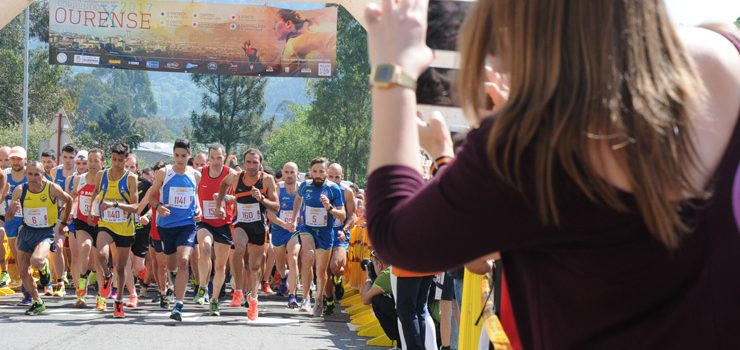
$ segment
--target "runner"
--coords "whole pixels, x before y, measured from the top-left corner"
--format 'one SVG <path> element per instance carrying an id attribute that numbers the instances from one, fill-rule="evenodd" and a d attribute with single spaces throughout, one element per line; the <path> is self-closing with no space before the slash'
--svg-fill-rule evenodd
<path id="1" fill-rule="evenodd" d="M 116 143 L 111 146 L 111 168 L 97 173 L 95 182 L 98 186 L 93 194 L 93 198 L 100 196 L 98 230 L 95 245 L 98 249 L 98 260 L 100 269 L 98 279 L 102 276 L 102 281 L 98 281 L 99 291 L 95 308 L 101 311 L 105 311 L 107 307 L 105 299 L 111 295 L 113 273 L 109 266 L 109 253 L 112 253 L 114 267 L 116 275 L 116 287 L 118 291 L 114 303 L 114 318 L 121 318 L 125 317 L 122 298 L 125 281 L 126 266 L 129 256 L 129 252 L 134 242 L 134 214 L 138 207 L 137 176 L 124 168 L 129 152 L 128 146 L 121 143 Z M 111 244 L 116 248 L 111 251 Z"/>
<path id="2" fill-rule="evenodd" d="M 198 152 L 193 159 L 193 168 L 198 171 L 200 172 L 203 168 L 208 162 L 209 158 L 209 154 L 205 152 Z"/>
<path id="3" fill-rule="evenodd" d="M 176 273 L 175 286 L 175 294 L 176 302 L 171 312 L 170 318 L 182 322 L 182 311 L 189 274 L 189 259 L 195 243 L 196 229 L 196 224 L 201 218 L 201 211 L 197 196 L 196 190 L 200 180 L 200 174 L 187 164 L 188 160 L 191 156 L 190 141 L 183 139 L 177 139 L 174 144 L 173 151 L 174 165 L 158 170 L 155 174 L 155 179 L 150 191 L 149 200 L 153 207 L 157 212 L 157 225 L 167 259 L 168 271 Z M 159 201 L 160 190 L 162 202 Z"/>
<path id="4" fill-rule="evenodd" d="M 75 167 L 75 160 L 78 152 L 75 146 L 71 144 L 67 144 L 62 147 L 62 156 L 61 158 L 62 164 L 52 169 L 51 174 L 51 180 L 66 192 L 71 194 L 72 188 L 72 182 L 67 182 L 67 178 L 71 178 L 76 174 Z M 55 232 L 60 232 L 54 238 L 54 242 L 58 248 L 53 255 L 53 273 L 57 280 L 55 287 L 54 285 L 53 295 L 61 297 L 66 296 L 65 283 L 67 278 L 64 251 L 65 242 L 70 230 L 74 230 L 73 226 L 63 231 L 55 230 Z"/>
<path id="5" fill-rule="evenodd" d="M 10 168 L 3 170 L 7 176 L 7 184 L 5 187 L 5 196 L 3 202 L 3 206 L 6 210 L 4 225 L 4 229 L 12 255 L 16 257 L 18 256 L 17 252 L 16 241 L 21 226 L 23 222 L 23 215 L 22 211 L 16 212 L 14 216 L 8 215 L 7 210 L 9 208 L 15 188 L 27 183 L 26 175 L 26 151 L 22 147 L 16 146 L 1 155 L 0 156 L 9 159 Z M 51 279 L 48 262 L 47 260 L 42 269 L 39 270 L 40 283 L 45 289 L 49 288 Z M 31 295 L 26 289 L 25 284 L 21 280 L 23 298 L 19 304 L 24 306 L 31 305 L 32 300 Z M 6 164 L 4 158 L 0 158 L 0 164 Z M 35 289 L 35 283 L 28 288 Z M 8 284 L 11 280 L 8 276 Z"/>
<path id="6" fill-rule="evenodd" d="M 313 317 L 320 317 L 323 311 L 323 302 L 322 298 L 327 280 L 326 270 L 328 266 L 334 239 L 334 220 L 344 221 L 346 217 L 343 199 L 339 186 L 329 181 L 326 181 L 328 162 L 327 158 L 319 157 L 312 160 L 310 164 L 310 170 L 312 181 L 302 183 L 296 196 L 290 225 L 291 231 L 295 226 L 295 222 L 299 209 L 303 212 L 304 222 L 299 229 L 299 233 L 303 250 L 301 256 L 303 266 L 302 281 L 305 295 L 300 309 L 308 311 L 310 307 L 310 296 L 306 292 L 306 285 L 310 286 L 312 277 L 310 271 L 315 259 L 316 265 L 317 284 Z M 305 199 L 305 205 L 302 209 L 301 204 Z"/>
<path id="7" fill-rule="evenodd" d="M 233 257 L 234 263 L 234 278 L 237 286 L 242 286 L 244 282 L 244 253 L 248 254 L 248 272 L 246 278 L 249 293 L 247 299 L 249 308 L 247 315 L 249 320 L 256 320 L 258 316 L 258 298 L 257 294 L 263 266 L 265 259 L 266 223 L 265 210 L 279 211 L 279 205 L 276 192 L 277 186 L 273 177 L 261 171 L 263 157 L 261 152 L 256 149 L 248 149 L 243 155 L 244 171 L 238 173 L 230 174 L 221 184 L 216 202 L 220 218 L 226 218 L 226 212 L 222 205 L 225 193 L 228 187 L 235 188 L 235 195 L 237 203 L 237 213 L 233 238 L 235 249 Z M 241 297 L 241 291 L 235 290 L 234 295 L 234 301 Z"/>
<path id="8" fill-rule="evenodd" d="M 198 187 L 198 195 L 203 211 L 203 218 L 198 226 L 197 234 L 200 253 L 199 268 L 199 277 L 200 285 L 196 293 L 195 302 L 200 305 L 208 302 L 208 284 L 211 274 L 212 264 L 211 255 L 215 256 L 215 268 L 213 280 L 213 286 L 209 312 L 211 316 L 220 316 L 219 303 L 219 296 L 223 287 L 230 248 L 233 243 L 230 226 L 233 218 L 233 205 L 227 201 L 225 210 L 226 214 L 223 219 L 219 218 L 215 199 L 218 193 L 221 182 L 230 175 L 236 175 L 235 171 L 224 165 L 226 155 L 224 146 L 220 144 L 215 144 L 209 147 L 209 162 L 201 171 L 201 181 Z M 225 191 L 229 195 L 233 195 L 233 186 Z"/>
<path id="9" fill-rule="evenodd" d="M 281 285 L 287 285 L 288 298 L 288 308 L 295 308 L 299 306 L 296 299 L 296 294 L 298 275 L 298 254 L 300 250 L 300 246 L 295 230 L 291 230 L 289 223 L 292 222 L 295 199 L 297 191 L 297 178 L 299 171 L 297 164 L 293 162 L 287 162 L 282 169 L 282 177 L 283 181 L 278 184 L 279 188 L 280 211 L 277 217 L 272 211 L 268 211 L 268 217 L 271 221 L 272 243 L 275 250 L 278 269 L 281 279 Z M 287 262 L 289 273 L 284 269 Z"/>
<path id="10" fill-rule="evenodd" d="M 81 250 L 80 243 L 76 238 L 76 224 L 75 219 L 77 216 L 78 202 L 73 196 L 72 210 L 67 223 L 68 232 L 65 240 L 64 253 L 67 270 L 69 271 L 73 281 L 72 287 L 76 289 L 78 285 L 77 282 L 80 271 L 77 270 L 80 250 Z M 64 189 L 68 189 L 68 194 L 72 195 L 75 189 L 74 182 L 78 174 L 84 174 L 88 172 L 88 151 L 81 150 L 76 153 L 75 160 L 75 176 L 70 176 L 65 179 Z M 96 172 L 91 175 L 94 176 Z"/>
<path id="11" fill-rule="evenodd" d="M 341 194 L 345 204 L 345 208 L 346 220 L 334 220 L 334 229 L 335 233 L 333 246 L 329 266 L 327 272 L 332 278 L 331 283 L 326 283 L 326 302 L 325 315 L 332 315 L 335 307 L 334 302 L 334 297 L 341 299 L 344 294 L 343 279 L 344 267 L 346 263 L 350 237 L 350 231 L 356 222 L 355 211 L 355 202 L 354 193 L 352 189 L 342 184 L 344 175 L 342 166 L 337 163 L 332 163 L 327 170 L 327 179 L 339 185 Z"/>
<path id="12" fill-rule="evenodd" d="M 134 276 L 138 277 L 142 285 L 144 284 L 148 273 L 146 266 L 146 259 L 148 251 L 150 236 L 150 227 L 148 218 L 138 218 L 135 222 L 135 239 L 131 251 L 129 260 L 126 270 L 126 287 L 129 291 L 129 301 L 125 306 L 134 308 L 139 306 L 139 299 L 135 287 Z M 140 171 L 138 157 L 134 154 L 130 154 L 125 166 L 128 171 L 140 175 Z M 137 189 L 139 198 L 143 198 L 151 186 L 152 182 L 143 177 L 138 177 L 138 184 Z M 148 206 L 144 206 L 144 211 L 148 211 Z"/>
<path id="13" fill-rule="evenodd" d="M 11 164 L 9 156 L 10 150 L 11 152 L 11 147 L 7 146 L 3 146 L 1 147 L 0 148 L 0 169 L 4 170 L 10 168 Z"/>
<path id="14" fill-rule="evenodd" d="M 200 274 L 199 268 L 200 264 L 200 253 L 198 247 L 199 241 L 196 234 L 195 246 L 191 253 L 190 260 L 190 268 L 192 272 L 191 279 L 191 283 L 194 289 L 193 294 L 197 295 L 198 291 L 197 290 L 198 286 L 202 284 L 198 281 Z M 206 152 L 198 152 L 192 159 L 192 166 L 197 172 L 202 173 L 202 168 L 207 164 L 209 156 Z M 208 281 L 205 282 L 207 285 Z"/>
<path id="15" fill-rule="evenodd" d="M 4 245 L 5 233 L 4 225 L 5 217 L 6 203 L 5 199 L 6 195 L 6 188 L 8 176 L 4 168 L 0 170 L 0 287 L 5 287 L 11 283 L 11 279 L 7 270 L 6 253 Z M 0 147 L 0 152 L 4 152 L 0 156 L 0 163 L 3 163 L 2 159 L 8 158 L 9 149 L 6 147 Z"/>
<path id="16" fill-rule="evenodd" d="M 41 153 L 41 160 L 44 166 L 46 180 L 52 181 L 51 173 L 53 168 L 57 167 L 57 161 L 55 151 L 51 150 L 48 150 Z"/>
<path id="17" fill-rule="evenodd" d="M 142 224 L 150 227 L 150 241 L 149 252 L 152 257 L 152 268 L 155 281 L 159 289 L 159 295 L 151 301 L 159 304 L 160 308 L 169 309 L 169 302 L 168 297 L 174 294 L 174 290 L 168 287 L 168 278 L 166 256 L 165 256 L 161 239 L 156 223 L 157 211 L 151 208 L 149 199 L 152 191 L 150 187 L 143 199 L 140 203 L 138 211 Z M 152 166 L 152 171 L 155 172 L 166 167 L 166 163 L 159 161 Z"/>
<path id="18" fill-rule="evenodd" d="M 48 181 L 44 176 L 43 165 L 38 161 L 31 161 L 26 168 L 27 183 L 15 188 L 12 195 L 12 201 L 8 211 L 8 216 L 15 216 L 18 212 L 23 212 L 23 228 L 18 238 L 17 247 L 17 259 L 20 276 L 25 285 L 31 286 L 28 290 L 33 300 L 31 307 L 24 314 L 35 316 L 45 311 L 46 307 L 39 295 L 29 270 L 29 265 L 40 270 L 48 269 L 46 259 L 49 252 L 54 250 L 55 227 L 59 235 L 70 213 L 71 205 L 71 197 L 57 185 Z M 61 220 L 57 226 L 58 209 L 57 202 L 62 203 L 61 212 L 62 210 Z"/>
<path id="19" fill-rule="evenodd" d="M 101 149 L 94 148 L 90 150 L 87 156 L 88 171 L 74 177 L 73 190 L 72 192 L 75 228 L 74 236 L 79 248 L 76 255 L 75 265 L 72 270 L 77 300 L 75 306 L 83 309 L 86 305 L 86 296 L 89 276 L 91 272 L 91 266 L 96 264 L 94 245 L 97 235 L 97 217 L 92 214 L 93 202 L 93 195 L 97 186 L 96 179 L 97 174 L 102 170 L 104 154 Z"/>

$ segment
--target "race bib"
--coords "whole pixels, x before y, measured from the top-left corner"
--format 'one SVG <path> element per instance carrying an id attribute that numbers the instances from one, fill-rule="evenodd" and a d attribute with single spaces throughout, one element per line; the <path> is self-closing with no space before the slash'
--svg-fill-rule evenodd
<path id="1" fill-rule="evenodd" d="M 328 220 L 328 213 L 326 209 L 322 207 L 321 208 L 306 206 L 305 214 L 305 225 L 312 227 L 326 227 Z"/>
<path id="2" fill-rule="evenodd" d="M 259 203 L 245 204 L 237 203 L 237 222 L 249 223 L 254 222 L 260 221 L 261 219 Z"/>
<path id="3" fill-rule="evenodd" d="M 288 222 L 292 221 L 293 217 L 293 211 L 291 210 L 281 210 L 279 214 L 279 218 L 284 221 L 287 222 Z"/>
<path id="4" fill-rule="evenodd" d="M 168 206 L 173 208 L 184 209 L 189 209 L 194 199 L 194 188 L 186 187 L 170 187 L 169 196 Z"/>
<path id="5" fill-rule="evenodd" d="M 116 208 L 112 207 L 107 209 L 103 212 L 103 218 L 102 216 L 103 221 L 110 223 L 123 223 L 127 221 L 127 216 L 125 212 L 120 208 Z"/>
<path id="6" fill-rule="evenodd" d="M 90 214 L 92 203 L 92 197 L 90 196 L 79 196 L 79 210 L 81 214 L 85 216 L 89 216 Z"/>
<path id="7" fill-rule="evenodd" d="M 210 220 L 218 219 L 218 210 L 216 205 L 216 201 L 210 200 L 206 200 L 204 201 L 203 202 L 203 217 L 206 219 L 212 219 Z"/>
<path id="8" fill-rule="evenodd" d="M 24 219 L 24 223 L 29 226 L 35 228 L 44 228 L 49 227 L 49 222 L 47 212 L 47 208 L 44 207 L 40 208 L 26 208 L 23 212 Z"/>

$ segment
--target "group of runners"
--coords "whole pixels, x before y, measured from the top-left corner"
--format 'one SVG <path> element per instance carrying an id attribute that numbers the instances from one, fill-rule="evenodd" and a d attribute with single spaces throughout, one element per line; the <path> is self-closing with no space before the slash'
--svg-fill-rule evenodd
<path id="1" fill-rule="evenodd" d="M 181 322 L 188 283 L 192 284 L 194 304 L 208 305 L 209 315 L 219 316 L 229 274 L 232 298 L 229 307 L 246 307 L 249 321 L 259 317 L 258 293 L 274 294 L 269 282 L 274 279 L 279 293 L 287 298 L 287 306 L 317 316 L 333 314 L 335 298 L 343 296 L 342 278 L 349 242 L 349 231 L 357 223 L 358 187 L 343 184 L 343 167 L 320 156 L 312 160 L 303 180 L 297 163 L 287 162 L 275 176 L 263 167 L 263 154 L 255 148 L 243 152 L 240 167 L 235 155 L 227 156 L 223 145 L 215 144 L 193 157 L 189 140 L 179 139 L 174 142 L 172 163 L 157 162 L 150 168 L 140 170 L 138 159 L 124 143 L 113 144 L 107 152 L 101 149 L 79 151 L 72 145 L 63 146 L 58 167 L 53 153 L 42 153 L 41 161 L 29 160 L 23 147 L 0 147 L 0 235 L 6 235 L 21 277 L 23 298 L 20 304 L 29 306 L 26 315 L 39 315 L 47 308 L 40 295 L 63 297 L 67 294 L 65 285 L 74 286 L 77 307 L 87 307 L 90 287 L 95 284 L 95 310 L 106 312 L 112 298 L 114 318 L 125 317 L 125 308 L 138 307 L 140 293 L 156 283 L 158 294 L 153 301 L 170 312 L 170 318 Z M 0 286 L 10 284 L 4 248 L 0 248 Z M 124 289 L 129 291 L 129 300 L 124 304 Z M 31 270 L 38 270 L 38 286 Z M 302 300 L 298 299 L 299 276 Z M 143 289 L 136 292 L 136 279 Z"/>

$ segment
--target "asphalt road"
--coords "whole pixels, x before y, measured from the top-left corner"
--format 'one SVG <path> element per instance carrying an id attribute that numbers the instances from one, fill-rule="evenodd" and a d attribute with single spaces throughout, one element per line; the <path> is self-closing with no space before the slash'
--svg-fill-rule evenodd
<path id="1" fill-rule="evenodd" d="M 0 297 L 0 349 L 58 349 L 142 349 L 150 347 L 167 349 L 384 349 L 366 346 L 367 338 L 358 337 L 348 326 L 349 316 L 339 308 L 334 315 L 319 319 L 313 318 L 294 309 L 287 309 L 287 298 L 272 296 L 260 296 L 260 316 L 257 321 L 249 322 L 246 317 L 246 308 L 229 308 L 227 302 L 222 302 L 220 318 L 208 316 L 208 305 L 195 305 L 190 296 L 185 304 L 183 322 L 177 322 L 169 319 L 169 311 L 161 309 L 148 298 L 138 309 L 125 308 L 126 318 L 114 319 L 112 315 L 112 302 L 109 298 L 108 312 L 101 313 L 94 310 L 94 298 L 90 296 L 87 300 L 90 307 L 86 309 L 74 309 L 74 296 L 59 297 L 43 297 L 47 304 L 47 312 L 38 316 L 24 316 L 26 306 L 15 306 L 21 294 Z"/>

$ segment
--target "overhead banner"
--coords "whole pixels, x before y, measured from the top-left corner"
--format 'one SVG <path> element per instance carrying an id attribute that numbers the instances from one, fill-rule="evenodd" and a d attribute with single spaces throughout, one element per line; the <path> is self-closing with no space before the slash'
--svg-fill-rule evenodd
<path id="1" fill-rule="evenodd" d="M 56 64 L 178 72 L 264 76 L 332 77 L 336 69 L 337 7 L 330 7 L 314 10 L 294 10 L 258 5 L 239 5 L 187 2 L 171 2 L 152 0 L 49 0 L 49 63 Z"/>

